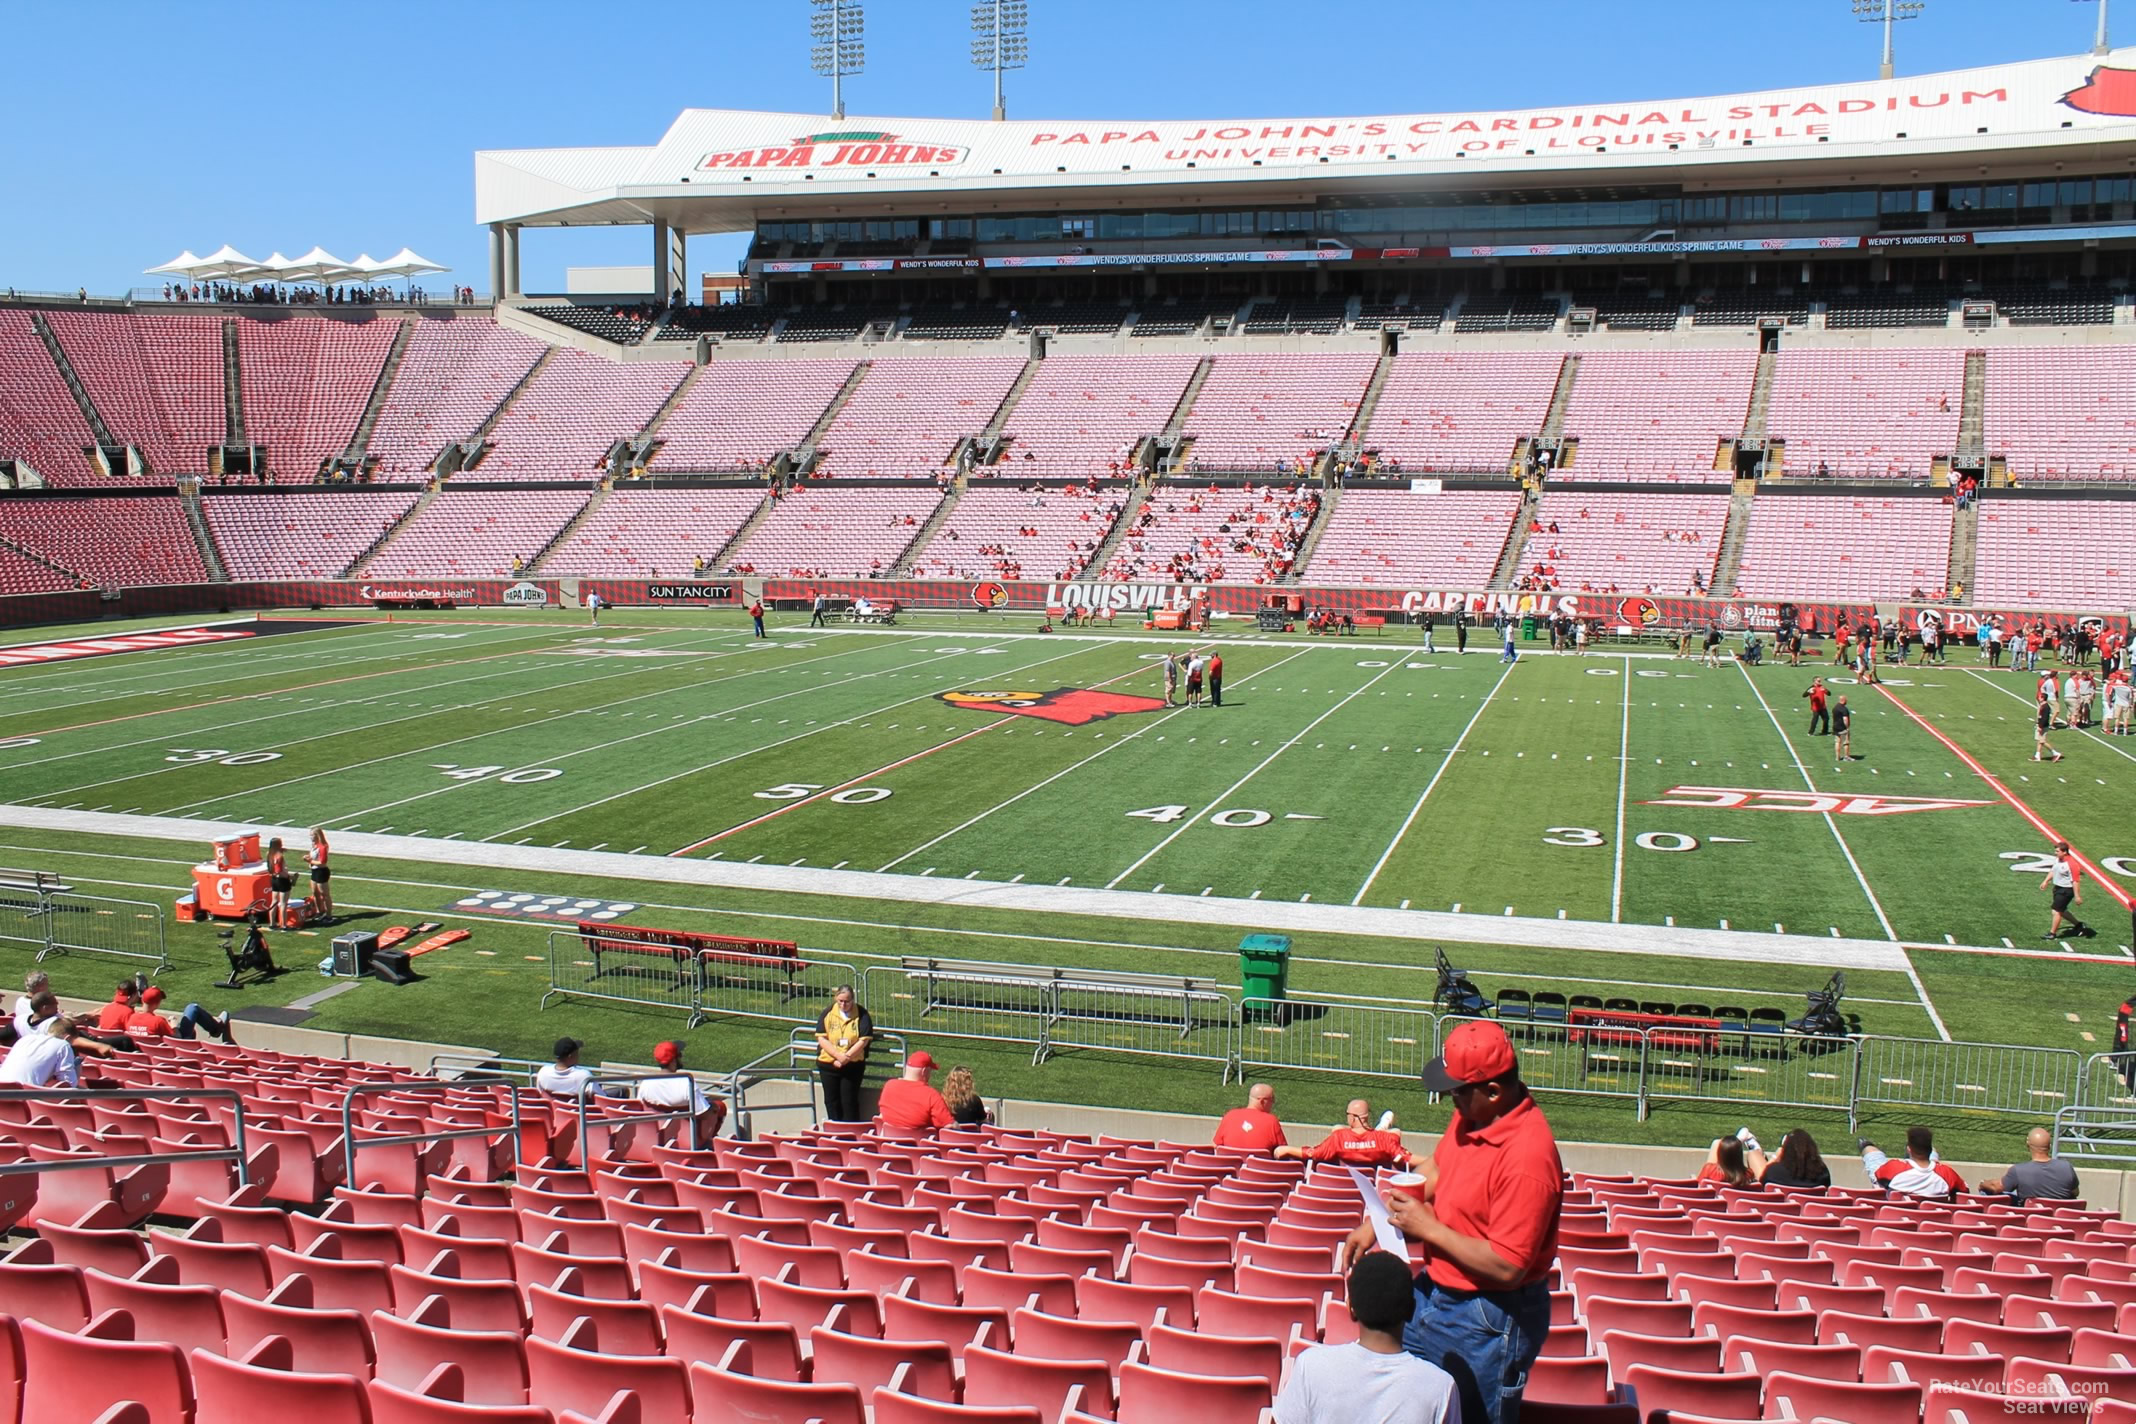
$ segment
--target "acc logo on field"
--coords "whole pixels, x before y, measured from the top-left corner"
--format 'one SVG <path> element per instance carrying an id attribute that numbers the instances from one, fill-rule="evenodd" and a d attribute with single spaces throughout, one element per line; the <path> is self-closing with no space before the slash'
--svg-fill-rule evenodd
<path id="1" fill-rule="evenodd" d="M 999 712 L 1033 717 L 1070 725 L 1082 725 L 1116 716 L 1150 712 L 1167 706 L 1162 699 L 1113 693 L 1091 689 L 1059 688 L 1051 690 L 964 690 L 939 694 L 937 699 L 953 707 L 984 712 Z"/>
<path id="2" fill-rule="evenodd" d="M 976 606 L 983 609 L 989 609 L 1003 606 L 1008 602 L 1009 595 L 1005 586 L 997 582 L 983 582 L 972 586 L 970 592 L 971 599 Z"/>
<path id="3" fill-rule="evenodd" d="M 1626 624 L 1643 627 L 1652 626 L 1661 621 L 1661 610 L 1652 598 L 1635 597 L 1626 599 L 1621 602 L 1618 610 L 1620 618 Z"/>
<path id="4" fill-rule="evenodd" d="M 1941 798 L 1862 795 L 1801 791 L 1691 786 L 1676 786 L 1663 797 L 1641 804 L 1660 806 L 1777 811 L 1866 816 L 1883 816 L 1916 812 L 1995 805 L 1990 801 Z"/>

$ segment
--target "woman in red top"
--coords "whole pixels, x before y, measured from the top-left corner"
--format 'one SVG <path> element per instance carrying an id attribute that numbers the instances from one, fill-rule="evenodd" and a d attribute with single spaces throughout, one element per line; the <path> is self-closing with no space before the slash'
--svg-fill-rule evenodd
<path id="1" fill-rule="evenodd" d="M 333 917 L 333 904 L 330 886 L 329 846 L 323 827 L 313 827 L 310 832 L 311 843 L 309 857 L 312 888 L 313 914 L 317 920 L 326 921 Z"/>
<path id="2" fill-rule="evenodd" d="M 268 843 L 267 864 L 270 880 L 269 921 L 277 929 L 284 927 L 287 919 L 289 892 L 293 885 L 293 876 L 288 872 L 282 838 L 274 837 Z"/>

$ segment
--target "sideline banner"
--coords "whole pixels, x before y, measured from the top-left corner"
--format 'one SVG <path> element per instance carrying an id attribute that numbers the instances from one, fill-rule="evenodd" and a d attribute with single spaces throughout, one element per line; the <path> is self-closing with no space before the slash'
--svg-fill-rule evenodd
<path id="1" fill-rule="evenodd" d="M 1315 608 L 1412 622 L 1427 615 L 1443 626 L 1459 611 L 1485 625 L 1502 616 L 1573 616 L 1599 621 L 1609 630 L 1716 626 L 1732 637 L 1750 629 L 1772 634 L 1789 623 L 1819 632 L 1874 616 L 1879 607 L 1894 608 L 1904 624 L 1916 627 L 1933 616 L 1956 641 L 1973 641 L 1982 618 L 1999 618 L 2009 626 L 2076 621 L 2126 637 L 2132 624 L 2127 610 L 2031 609 L 1829 600 L 1723 599 L 1582 592 L 1534 593 L 1412 586 L 1195 585 L 1150 582 L 749 578 L 659 580 L 575 579 L 576 596 L 566 601 L 561 579 L 394 579 L 164 586 L 121 590 L 115 605 L 92 593 L 0 597 L 0 627 L 95 619 L 103 611 L 128 616 L 276 610 L 471 607 L 517 611 L 532 616 L 577 610 L 588 593 L 597 593 L 612 607 L 738 607 L 747 601 L 746 586 L 761 586 L 766 603 L 804 610 L 820 591 L 839 606 L 861 597 L 925 610 L 1042 614 L 1073 609 L 1124 622 L 1196 608 L 1246 619 L 1273 605 L 1302 616 Z"/>

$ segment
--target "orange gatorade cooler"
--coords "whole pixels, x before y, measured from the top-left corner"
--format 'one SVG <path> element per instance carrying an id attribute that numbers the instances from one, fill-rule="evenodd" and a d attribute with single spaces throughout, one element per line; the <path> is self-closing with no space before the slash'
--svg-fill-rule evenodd
<path id="1" fill-rule="evenodd" d="M 213 842 L 216 870 L 226 872 L 262 861 L 259 832 L 247 832 L 232 838 Z"/>

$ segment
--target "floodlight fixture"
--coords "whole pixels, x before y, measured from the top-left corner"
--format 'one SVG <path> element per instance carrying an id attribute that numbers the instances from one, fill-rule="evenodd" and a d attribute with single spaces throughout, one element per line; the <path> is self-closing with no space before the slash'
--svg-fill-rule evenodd
<path id="1" fill-rule="evenodd" d="M 1925 6 L 1925 0 L 1851 0 L 1853 13 L 1861 22 L 1879 24 L 1883 27 L 1883 46 L 1879 78 L 1888 80 L 1894 77 L 1893 44 L 1893 30 L 1896 22 L 1918 18 Z"/>
<path id="2" fill-rule="evenodd" d="M 842 95 L 842 78 L 863 72 L 865 59 L 863 6 L 855 0 L 809 0 L 816 10 L 811 17 L 811 65 L 814 72 L 831 78 L 833 87 L 832 118 L 841 120 L 846 116 Z"/>
<path id="3" fill-rule="evenodd" d="M 998 122 L 1005 117 L 1003 75 L 1006 70 L 1025 68 L 1028 59 L 1027 0 L 981 0 L 971 8 L 971 54 L 973 66 L 994 71 L 994 104 L 992 117 Z"/>

